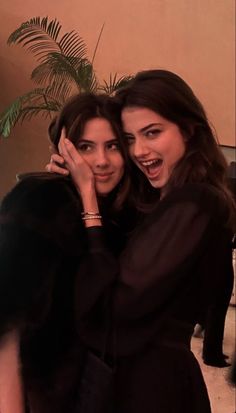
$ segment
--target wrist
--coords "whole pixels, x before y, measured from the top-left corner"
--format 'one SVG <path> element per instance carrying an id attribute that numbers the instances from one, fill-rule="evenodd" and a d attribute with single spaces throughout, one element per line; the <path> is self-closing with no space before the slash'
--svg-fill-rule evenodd
<path id="1" fill-rule="evenodd" d="M 85 227 L 98 226 L 102 226 L 102 217 L 99 212 L 92 212 L 90 211 L 86 212 L 86 211 L 81 213 L 81 216 L 84 223 Z"/>

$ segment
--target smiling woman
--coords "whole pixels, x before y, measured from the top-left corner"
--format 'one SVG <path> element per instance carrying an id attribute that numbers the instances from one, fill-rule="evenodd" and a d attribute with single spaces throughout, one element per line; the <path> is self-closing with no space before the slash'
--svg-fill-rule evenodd
<path id="1" fill-rule="evenodd" d="M 178 162 L 185 154 L 185 145 L 184 138 L 177 125 L 169 121 L 150 109 L 134 106 L 125 108 L 122 112 L 122 120 L 125 130 L 125 134 L 129 147 L 129 153 L 131 158 L 138 167 L 146 176 L 153 187 L 160 189 L 162 197 L 165 190 L 165 186 L 169 180 L 174 168 Z"/>
<path id="2" fill-rule="evenodd" d="M 217 145 L 203 107 L 187 84 L 176 74 L 163 70 L 155 70 L 139 73 L 126 87 L 117 92 L 116 101 L 119 105 L 128 154 L 136 166 L 134 179 L 131 183 L 130 193 L 134 195 L 135 208 L 144 212 L 134 231 L 130 235 L 119 260 L 114 268 L 120 268 L 113 298 L 113 313 L 117 339 L 114 399 L 114 412 L 125 413 L 142 413 L 144 409 L 150 413 L 210 413 L 211 409 L 207 391 L 200 368 L 190 348 L 191 335 L 200 314 L 216 303 L 219 293 L 226 303 L 232 283 L 232 252 L 231 243 L 235 213 L 235 205 L 232 195 L 227 187 L 227 165 Z M 87 179 L 77 180 L 83 204 L 89 204 L 92 209 L 97 207 L 96 194 L 91 184 L 88 192 L 88 181 L 93 179 L 91 171 L 85 168 L 82 157 L 77 164 L 77 174 L 74 173 L 73 161 L 77 156 L 72 145 L 64 140 L 61 151 L 71 175 L 79 177 L 79 170 L 85 172 Z M 106 264 L 108 251 L 103 241 L 102 221 L 98 220 L 87 231 L 88 240 L 95 239 L 98 250 L 103 251 L 103 280 L 112 275 Z M 85 342 L 98 351 L 100 347 L 96 335 L 100 327 L 95 316 L 90 325 L 82 326 L 81 333 Z M 150 191 L 156 194 L 151 203 L 145 196 Z M 223 311 L 216 321 L 220 325 L 225 316 L 225 305 Z M 84 278 L 89 280 L 89 270 L 84 267 Z M 82 300 L 77 288 L 77 305 Z M 93 247 L 89 251 L 93 257 Z M 222 339 L 219 346 L 222 352 Z"/>
<path id="3" fill-rule="evenodd" d="M 118 197 L 122 198 L 116 202 L 122 202 L 127 193 L 127 189 L 129 185 L 129 179 L 125 165 L 125 160 L 127 157 L 121 137 L 121 132 L 119 128 L 119 116 L 118 107 L 112 99 L 104 95 L 99 95 L 85 94 L 76 96 L 67 102 L 56 121 L 54 121 L 49 129 L 51 139 L 54 145 L 56 152 L 51 159 L 52 162 L 47 165 L 47 169 L 51 172 L 68 173 L 67 168 L 60 168 L 60 166 L 65 166 L 65 159 L 59 156 L 57 149 L 63 154 L 62 144 L 59 143 L 61 137 L 67 137 L 73 143 L 78 152 L 89 166 L 92 172 L 94 185 L 99 196 L 104 196 L 108 194 L 120 183 L 120 189 Z M 77 159 L 74 163 L 79 160 L 77 155 Z M 65 145 L 64 148 L 64 156 L 65 154 Z M 71 143 L 67 142 L 67 145 Z"/>
<path id="4" fill-rule="evenodd" d="M 63 159 L 58 153 L 51 156 L 59 163 L 49 163 L 48 170 L 55 169 L 63 175 L 44 173 L 27 173 L 4 199 L 1 204 L 0 211 L 0 342 L 4 334 L 13 332 L 19 340 L 20 352 L 18 361 L 18 345 L 15 352 L 14 369 L 19 397 L 15 400 L 14 413 L 23 411 L 22 403 L 21 383 L 25 394 L 30 411 L 41 413 L 59 413 L 76 412 L 78 402 L 81 376 L 87 357 L 87 349 L 78 336 L 76 318 L 85 320 L 98 299 L 102 306 L 101 312 L 106 319 L 109 314 L 107 305 L 111 292 L 111 278 L 102 281 L 103 267 L 100 263 L 100 250 L 97 250 L 95 262 L 88 253 L 87 236 L 83 223 L 87 226 L 100 225 L 102 216 L 107 243 L 115 255 L 119 254 L 124 245 L 126 235 L 124 231 L 124 227 L 130 228 L 132 219 L 126 220 L 121 210 L 129 188 L 129 180 L 124 159 L 127 157 L 122 146 L 117 104 L 110 98 L 102 95 L 84 94 L 75 97 L 68 101 L 50 127 L 50 136 L 56 148 L 64 155 Z M 0 385 L 0 412 L 8 413 L 11 406 L 11 370 L 5 369 L 4 387 Z M 92 209 L 81 202 L 83 193 L 78 191 L 78 183 L 83 180 L 86 194 L 95 192 L 96 208 Z M 94 279 L 83 278 L 83 267 L 87 262 Z M 71 168 L 71 178 L 76 178 L 77 185 L 75 188 L 66 168 L 69 161 Z M 79 310 L 75 318 L 77 306 L 75 299 L 77 287 L 80 295 L 78 306 Z M 9 353 L 11 343 L 6 343 L 5 354 Z M 112 269 L 114 282 L 117 271 Z M 97 277 L 101 280 L 103 284 L 97 283 Z M 22 374 L 22 385 L 20 376 L 19 366 Z M 72 154 L 68 155 L 72 146 Z M 0 367 L 0 382 L 2 376 Z M 66 137 L 74 142 L 75 146 Z"/>
<path id="5" fill-rule="evenodd" d="M 99 195 L 107 195 L 115 188 L 122 178 L 124 171 L 124 161 L 120 151 L 120 144 L 112 129 L 111 125 L 105 118 L 93 118 L 95 119 L 88 120 L 81 137 L 80 137 L 76 146 L 79 152 L 83 157 L 93 171 L 96 190 Z"/>

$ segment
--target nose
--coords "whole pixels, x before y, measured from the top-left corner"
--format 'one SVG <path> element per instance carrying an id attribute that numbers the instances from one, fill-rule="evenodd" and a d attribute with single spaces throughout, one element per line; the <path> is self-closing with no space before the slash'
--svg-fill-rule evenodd
<path id="1" fill-rule="evenodd" d="M 109 164 L 109 159 L 107 154 L 105 150 L 103 149 L 102 149 L 97 152 L 96 160 L 95 163 L 96 161 L 96 166 L 102 168 L 107 167 Z"/>
<path id="2" fill-rule="evenodd" d="M 140 158 L 144 157 L 148 155 L 150 151 L 146 143 L 143 139 L 140 138 L 136 138 L 133 144 L 132 146 L 131 144 L 130 152 L 131 156 L 133 156 L 136 158 Z"/>

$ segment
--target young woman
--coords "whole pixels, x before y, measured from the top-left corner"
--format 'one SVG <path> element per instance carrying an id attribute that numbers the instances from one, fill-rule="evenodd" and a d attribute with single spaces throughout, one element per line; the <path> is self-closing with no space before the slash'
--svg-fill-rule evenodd
<path id="1" fill-rule="evenodd" d="M 100 262 L 100 252 L 94 247 L 93 262 L 87 255 L 88 244 L 83 224 L 84 220 L 90 225 L 99 224 L 100 220 L 98 210 L 93 214 L 81 215 L 83 210 L 78 192 L 69 178 L 45 173 L 32 173 L 21 177 L 20 181 L 2 201 L 0 212 L 0 336 L 2 345 L 0 349 L 1 356 L 5 358 L 13 348 L 14 358 L 18 357 L 17 341 L 20 340 L 20 359 L 18 368 L 14 363 L 14 379 L 17 384 L 14 413 L 23 412 L 20 377 L 17 377 L 17 369 L 21 368 L 26 396 L 30 411 L 37 413 L 65 413 L 74 412 L 78 403 L 80 375 L 83 368 L 86 350 L 82 344 L 75 327 L 75 316 L 74 293 L 78 275 L 83 273 L 83 266 L 89 261 L 91 274 L 89 280 L 81 278 L 79 283 L 82 293 L 80 304 L 80 315 L 83 320 L 99 299 L 107 312 L 106 302 L 110 292 L 110 279 L 102 281 L 103 269 Z M 84 157 L 90 166 L 95 182 L 95 197 L 103 214 L 107 243 L 115 255 L 119 254 L 125 241 L 124 228 L 130 228 L 134 215 L 130 216 L 129 221 L 120 210 L 128 190 L 129 180 L 124 160 L 125 154 L 122 148 L 118 118 L 118 106 L 108 97 L 86 94 L 73 97 L 64 107 L 50 128 L 50 137 L 56 147 L 60 136 L 63 130 L 70 136 L 77 149 Z M 13 391 L 9 393 L 8 378 L 10 381 L 9 370 L 3 369 L 3 363 L 0 368 L 0 383 L 4 384 L 0 390 L 0 413 L 12 413 L 11 407 Z M 116 271 L 112 259 L 105 264 L 110 267 L 115 280 Z M 101 279 L 101 283 L 97 283 L 97 277 Z M 121 220 L 123 228 L 118 225 Z"/>
<path id="2" fill-rule="evenodd" d="M 231 241 L 235 210 L 233 199 L 226 185 L 226 163 L 218 147 L 202 106 L 188 85 L 176 74 L 161 69 L 139 73 L 130 84 L 118 93 L 117 98 L 120 105 L 124 136 L 130 157 L 141 173 L 139 184 L 135 183 L 134 199 L 136 207 L 147 211 L 146 216 L 131 235 L 119 261 L 119 274 L 113 298 L 113 319 L 116 335 L 115 346 L 111 344 L 110 353 L 116 357 L 115 382 L 115 413 L 137 413 L 145 411 L 149 413 L 207 413 L 211 411 L 206 388 L 199 366 L 190 349 L 190 341 L 193 329 L 203 308 L 207 308 L 214 297 L 214 290 L 219 291 L 227 276 L 230 284 L 232 277 L 232 258 Z M 80 191 L 85 211 L 98 213 L 99 209 L 95 196 L 95 180 L 87 162 L 85 162 L 69 140 L 62 137 L 59 148 L 66 167 Z M 77 286 L 77 326 L 84 341 L 93 348 L 101 348 L 101 342 L 98 338 L 98 320 L 91 317 L 90 323 L 83 324 L 79 315 L 82 290 Z M 102 240 L 102 221 L 98 221 L 86 230 L 89 241 L 95 240 L 103 258 L 103 271 L 102 282 L 113 282 L 113 273 L 107 264 L 110 254 Z M 154 187 L 158 199 L 146 205 L 142 189 Z M 84 266 L 85 278 L 89 279 L 89 270 Z M 93 251 L 91 247 L 90 254 L 92 260 Z M 89 222 L 84 220 L 86 228 Z"/>

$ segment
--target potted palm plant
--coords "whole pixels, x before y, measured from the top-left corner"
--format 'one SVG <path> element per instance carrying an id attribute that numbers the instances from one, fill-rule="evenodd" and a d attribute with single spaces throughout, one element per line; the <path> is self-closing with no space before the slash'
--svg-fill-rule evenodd
<path id="1" fill-rule="evenodd" d="M 29 120 L 34 116 L 41 114 L 45 117 L 50 117 L 61 108 L 65 101 L 74 93 L 87 92 L 101 92 L 112 94 L 120 87 L 126 84 L 133 76 L 123 76 L 118 78 L 117 74 L 110 74 L 109 80 L 102 83 L 98 81 L 94 68 L 94 60 L 102 33 L 104 25 L 102 27 L 95 48 L 92 59 L 88 58 L 86 44 L 80 35 L 74 30 L 65 33 L 61 36 L 61 23 L 56 19 L 49 21 L 48 17 L 34 17 L 20 25 L 9 37 L 7 42 L 9 45 L 14 44 L 18 44 L 32 53 L 37 60 L 38 64 L 31 73 L 31 78 L 37 87 L 16 98 L 0 115 L 0 135 L 7 137 L 16 123 L 20 121 Z"/>

